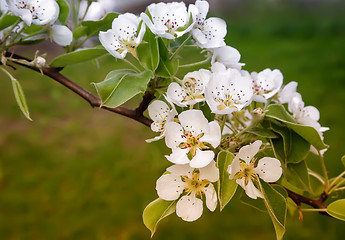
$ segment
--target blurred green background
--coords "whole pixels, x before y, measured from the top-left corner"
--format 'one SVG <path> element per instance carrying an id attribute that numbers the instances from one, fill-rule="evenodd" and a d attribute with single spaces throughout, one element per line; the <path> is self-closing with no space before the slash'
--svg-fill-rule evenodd
<path id="1" fill-rule="evenodd" d="M 155 181 L 170 164 L 163 156 L 169 152 L 163 141 L 147 144 L 143 141 L 155 135 L 150 129 L 124 117 L 98 109 L 93 109 L 79 97 L 50 79 L 21 68 L 13 74 L 21 82 L 26 94 L 33 122 L 25 120 L 16 105 L 9 80 L 1 72 L 0 105 L 0 239 L 150 239 L 150 234 L 143 224 L 141 216 L 145 206 L 157 197 L 155 190 Z M 321 125 L 331 127 L 325 134 L 325 142 L 331 146 L 325 155 L 328 172 L 332 177 L 344 170 L 339 158 L 344 154 L 345 80 L 345 5 L 339 1 L 246 1 L 214 15 L 225 18 L 228 22 L 227 43 L 240 51 L 242 55 L 241 62 L 246 63 L 245 70 L 260 71 L 266 68 L 279 68 L 283 73 L 285 83 L 295 80 L 306 104 L 316 106 L 321 112 Z M 161 223 L 154 239 L 275 239 L 274 229 L 269 216 L 239 202 L 237 195 L 221 214 L 218 209 L 212 215 L 207 209 L 199 221 L 187 223 L 172 215 Z M 305 213 L 303 222 L 299 221 L 297 215 L 288 217 L 286 239 L 343 239 L 345 233 L 344 222 L 313 213 Z M 117 64 L 111 56 L 100 59 L 100 70 L 92 62 L 65 68 L 62 73 L 94 92 L 91 82 L 100 82 Z"/>

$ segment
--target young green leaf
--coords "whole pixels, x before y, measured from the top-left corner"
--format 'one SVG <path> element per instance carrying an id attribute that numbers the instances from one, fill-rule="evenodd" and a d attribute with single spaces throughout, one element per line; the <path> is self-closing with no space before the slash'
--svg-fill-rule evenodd
<path id="1" fill-rule="evenodd" d="M 69 17 L 70 11 L 70 7 L 67 1 L 65 0 L 57 0 L 57 4 L 59 5 L 60 13 L 59 11 L 59 16 L 58 18 L 61 24 L 65 24 L 67 21 Z"/>
<path id="2" fill-rule="evenodd" d="M 291 129 L 293 130 L 311 144 L 317 149 L 320 150 L 324 149 L 329 147 L 322 140 L 320 135 L 315 128 L 308 126 L 304 126 L 296 123 L 295 121 L 282 105 L 273 104 L 268 107 L 268 111 L 265 116 L 269 118 L 275 119 L 284 123 Z"/>
<path id="3" fill-rule="evenodd" d="M 11 80 L 12 84 L 12 86 L 16 101 L 20 109 L 24 115 L 28 120 L 32 121 L 32 119 L 30 117 L 29 110 L 26 101 L 25 97 L 24 92 L 20 84 L 17 79 L 14 78 L 8 71 L 3 68 L 0 68 L 1 69 L 8 75 Z"/>
<path id="4" fill-rule="evenodd" d="M 178 69 L 178 64 L 179 66 L 178 60 L 170 60 L 170 57 L 169 52 L 164 42 L 160 37 L 158 40 L 158 42 L 160 58 L 159 64 L 156 70 L 156 75 L 160 76 L 161 77 L 171 77 L 175 75 Z"/>
<path id="5" fill-rule="evenodd" d="M 166 201 L 159 198 L 158 198 L 145 207 L 143 214 L 143 221 L 145 225 L 151 232 L 151 237 L 153 236 L 156 231 L 158 223 L 164 218 L 175 212 L 176 206 L 176 202 L 178 201 Z"/>
<path id="6" fill-rule="evenodd" d="M 240 197 L 240 201 L 244 204 L 254 208 L 262 212 L 267 212 L 267 211 L 264 200 L 260 198 L 256 199 L 253 199 L 249 197 L 248 196 L 245 192 L 246 191 L 242 191 Z"/>
<path id="7" fill-rule="evenodd" d="M 257 136 L 267 138 L 279 138 L 280 136 L 278 134 L 271 130 L 262 128 L 250 128 L 252 129 L 248 129 L 247 132 L 251 133 Z"/>
<path id="8" fill-rule="evenodd" d="M 293 190 L 300 192 L 298 193 L 303 193 L 303 191 L 307 191 L 310 192 L 310 179 L 309 177 L 307 165 L 305 161 L 303 161 L 296 164 L 288 164 L 284 167 L 283 168 L 283 173 L 284 177 L 282 183 L 285 186 L 290 188 L 292 188 L 288 185 L 289 184 L 295 189 L 290 189 Z M 287 184 L 284 182 L 284 178 L 286 180 Z"/>
<path id="9" fill-rule="evenodd" d="M 59 56 L 54 59 L 53 60 L 50 65 L 52 67 L 63 67 L 69 65 L 75 64 L 91 60 L 99 57 L 104 55 L 108 53 L 102 46 L 97 46 L 93 48 L 83 49 L 72 52 L 62 55 Z"/>
<path id="10" fill-rule="evenodd" d="M 327 213 L 333 217 L 343 221 L 345 221 L 345 199 L 341 199 L 331 203 L 327 208 Z"/>
<path id="11" fill-rule="evenodd" d="M 98 21 L 85 21 L 81 23 L 81 25 L 87 27 L 86 32 L 87 36 L 98 36 L 99 32 L 102 31 L 107 31 L 107 30 L 112 28 L 112 24 L 113 20 L 119 16 L 119 13 L 108 13 L 104 18 Z"/>
<path id="12" fill-rule="evenodd" d="M 144 37 L 143 36 L 143 41 L 136 49 L 139 60 L 143 66 L 147 69 L 154 71 L 157 69 L 159 62 L 160 59 L 159 54 L 158 41 L 156 37 L 150 30 L 147 26 L 146 31 Z"/>
<path id="13" fill-rule="evenodd" d="M 132 70 L 126 69 L 121 70 L 115 70 L 110 72 L 106 77 L 104 81 L 98 83 L 94 83 L 97 91 L 102 100 L 102 105 L 110 107 L 116 107 L 122 104 L 137 95 L 137 94 L 145 92 L 148 83 L 154 76 L 151 70 L 146 71 L 139 73 L 137 73 Z"/>
<path id="14" fill-rule="evenodd" d="M 12 25 L 18 21 L 20 20 L 20 18 L 16 16 L 12 15 L 4 14 L 2 14 L 0 18 L 0 31 Z"/>
<path id="15" fill-rule="evenodd" d="M 223 151 L 218 154 L 217 159 L 217 166 L 219 170 L 219 179 L 217 183 L 218 191 L 218 197 L 220 205 L 220 211 L 224 210 L 223 209 L 228 203 L 231 200 L 235 193 L 237 188 L 237 184 L 235 179 L 229 179 L 229 174 L 227 170 L 229 165 L 231 164 L 235 156 L 231 153 L 229 152 Z"/>
<path id="16" fill-rule="evenodd" d="M 260 189 L 264 196 L 264 201 L 269 214 L 271 218 L 276 232 L 276 236 L 277 240 L 278 240 L 282 239 L 284 234 L 285 234 L 285 226 L 287 209 L 286 198 L 280 192 L 276 190 L 269 184 L 263 181 L 259 181 L 259 183 Z"/>
<path id="17" fill-rule="evenodd" d="M 344 167 L 345 167 L 345 154 L 343 157 L 342 155 L 341 161 Z"/>

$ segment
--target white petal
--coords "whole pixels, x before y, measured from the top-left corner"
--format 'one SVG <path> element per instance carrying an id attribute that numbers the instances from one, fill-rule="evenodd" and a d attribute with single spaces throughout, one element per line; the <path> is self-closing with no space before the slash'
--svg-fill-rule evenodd
<path id="1" fill-rule="evenodd" d="M 180 143 L 185 141 L 183 133 L 183 129 L 182 129 L 181 125 L 175 122 L 170 122 L 165 124 L 165 141 L 166 145 L 170 148 L 174 148 L 178 146 L 179 146 Z"/>
<path id="2" fill-rule="evenodd" d="M 304 103 L 301 97 L 301 95 L 295 95 L 290 101 L 288 104 L 288 109 L 295 117 L 299 115 L 304 107 Z"/>
<path id="3" fill-rule="evenodd" d="M 100 31 L 99 34 L 99 39 L 104 48 L 112 55 L 117 58 L 122 59 L 126 56 L 127 52 L 127 50 L 124 50 L 121 55 L 117 50 L 121 48 L 122 46 L 122 45 L 118 40 L 113 30 L 111 29 L 110 29 L 105 32 Z"/>
<path id="4" fill-rule="evenodd" d="M 171 173 L 177 175 L 181 176 L 185 176 L 192 177 L 192 176 L 194 169 L 189 166 L 189 164 L 176 164 L 178 165 L 173 165 L 167 168 L 166 170 Z"/>
<path id="5" fill-rule="evenodd" d="M 239 158 L 237 155 L 229 166 L 227 170 L 230 175 L 229 177 L 230 179 L 234 179 L 237 172 L 238 173 L 241 169 L 239 162 Z"/>
<path id="6" fill-rule="evenodd" d="M 280 178 L 282 174 L 282 170 L 280 161 L 277 159 L 269 157 L 263 157 L 265 158 L 260 159 L 258 163 L 258 165 L 255 169 L 255 171 L 259 176 L 262 179 L 266 182 L 274 182 L 278 180 Z"/>
<path id="7" fill-rule="evenodd" d="M 203 204 L 202 200 L 197 198 L 193 195 L 188 195 L 190 196 L 185 196 L 181 197 L 177 203 L 176 208 L 176 212 L 177 216 L 181 217 L 184 221 L 190 221 L 188 222 L 194 221 L 201 217 L 203 210 Z"/>
<path id="8" fill-rule="evenodd" d="M 200 137 L 200 141 L 209 143 L 210 144 L 215 148 L 220 144 L 221 138 L 221 130 L 219 125 L 217 121 L 213 121 L 208 124 L 209 126 L 209 131 L 206 133 L 204 135 L 201 139 Z"/>
<path id="9" fill-rule="evenodd" d="M 218 181 L 219 177 L 219 170 L 216 166 L 216 165 L 215 161 L 211 161 L 206 167 L 200 168 L 199 169 L 200 174 L 199 177 L 200 180 L 204 180 L 205 179 L 211 182 L 214 182 Z"/>
<path id="10" fill-rule="evenodd" d="M 302 115 L 305 117 L 308 117 L 316 121 L 319 121 L 320 117 L 320 113 L 318 109 L 313 106 L 306 106 L 308 107 L 304 107 L 302 111 Z"/>
<path id="11" fill-rule="evenodd" d="M 166 174 L 164 175 L 163 175 L 158 179 L 156 183 L 156 187 L 157 193 L 160 198 L 164 200 L 171 201 L 175 200 L 180 196 L 187 184 L 183 182 L 182 181 L 180 176 L 179 175 L 171 174 Z"/>
<path id="12" fill-rule="evenodd" d="M 164 102 L 160 100 L 154 100 L 148 107 L 148 113 L 151 119 L 155 121 L 156 120 L 164 120 L 167 116 L 170 110 L 169 106 Z"/>
<path id="13" fill-rule="evenodd" d="M 145 142 L 149 143 L 160 140 L 160 139 L 164 138 L 165 135 L 163 134 L 160 135 L 150 139 L 146 139 Z"/>
<path id="14" fill-rule="evenodd" d="M 213 212 L 216 209 L 217 205 L 217 195 L 213 184 L 211 182 L 205 189 L 204 187 L 204 191 L 206 199 L 206 205 L 209 210 Z"/>
<path id="15" fill-rule="evenodd" d="M 297 93 L 297 87 L 298 83 L 294 81 L 292 81 L 285 85 L 285 86 L 280 92 L 278 96 L 279 96 L 279 99 L 280 103 L 284 104 L 289 102 L 294 95 L 295 94 Z"/>
<path id="16" fill-rule="evenodd" d="M 114 19 L 112 23 L 112 27 L 113 31 L 116 36 L 126 40 L 131 38 L 135 39 L 137 35 L 137 32 L 140 20 L 139 19 L 136 15 L 130 13 L 120 14 L 117 18 Z"/>
<path id="17" fill-rule="evenodd" d="M 181 124 L 184 129 L 185 130 L 190 132 L 195 136 L 209 131 L 209 128 L 208 121 L 203 114 L 202 110 L 198 110 L 192 109 L 193 110 L 188 110 L 181 113 L 178 117 L 179 120 Z"/>
<path id="18" fill-rule="evenodd" d="M 199 149 L 197 149 L 195 155 L 190 162 L 190 166 L 193 168 L 202 168 L 206 166 L 213 160 L 214 156 L 214 152 L 212 151 L 206 150 L 208 151 L 202 151 Z"/>
<path id="19" fill-rule="evenodd" d="M 248 196 L 253 199 L 257 199 L 258 197 L 263 198 L 263 194 L 257 189 L 251 180 L 248 181 L 247 185 L 245 185 L 245 179 L 243 178 L 241 179 L 237 179 L 236 182 L 237 183 L 244 189 L 247 195 Z"/>
<path id="20" fill-rule="evenodd" d="M 168 86 L 167 92 L 167 96 L 172 102 L 181 107 L 186 107 L 187 105 L 186 103 L 182 103 L 186 95 L 185 91 L 184 90 L 178 83 L 174 82 Z"/>
<path id="21" fill-rule="evenodd" d="M 63 25 L 53 25 L 52 28 L 52 38 L 54 42 L 61 46 L 67 46 L 72 42 L 73 38 L 73 34 L 71 30 L 67 27 Z"/>
<path id="22" fill-rule="evenodd" d="M 164 156 L 171 162 L 177 164 L 185 164 L 190 162 L 190 161 L 187 156 L 189 149 L 172 148 L 172 154 Z"/>
<path id="23" fill-rule="evenodd" d="M 191 4 L 189 6 L 189 12 L 191 12 L 193 17 L 195 20 L 197 25 L 201 25 L 205 20 L 208 12 L 209 10 L 209 5 L 207 1 L 196 0 L 195 5 Z"/>
<path id="24" fill-rule="evenodd" d="M 215 48 L 225 46 L 224 38 L 226 35 L 227 31 L 226 22 L 222 19 L 214 17 L 210 18 L 208 18 L 204 23 L 204 25 L 202 29 L 200 29 L 203 35 L 204 36 L 197 35 L 197 39 L 196 39 L 198 42 L 200 47 L 205 48 Z"/>
<path id="25" fill-rule="evenodd" d="M 56 1 L 54 0 L 42 0 L 36 2 L 36 13 L 37 17 L 35 20 L 34 17 L 32 23 L 37 25 L 52 24 L 56 21 L 59 15 L 59 7 Z M 32 1 L 32 3 L 35 3 L 35 1 Z"/>
<path id="26" fill-rule="evenodd" d="M 241 55 L 240 54 L 238 50 L 230 46 L 225 46 L 221 47 L 215 48 L 213 50 L 213 54 L 211 62 L 212 64 L 216 62 L 217 61 L 223 63 L 226 67 L 230 68 L 234 68 L 240 70 L 244 64 L 243 63 L 239 63 Z"/>
<path id="27" fill-rule="evenodd" d="M 260 140 L 258 140 L 253 143 L 249 145 L 244 146 L 241 148 L 236 156 L 237 157 L 243 160 L 248 164 L 249 164 L 252 159 L 258 152 L 262 144 L 262 141 Z"/>

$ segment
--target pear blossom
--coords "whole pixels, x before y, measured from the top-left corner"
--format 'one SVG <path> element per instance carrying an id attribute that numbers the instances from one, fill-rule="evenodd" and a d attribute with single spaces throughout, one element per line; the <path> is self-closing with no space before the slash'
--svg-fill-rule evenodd
<path id="1" fill-rule="evenodd" d="M 182 86 L 175 82 L 170 84 L 167 90 L 167 96 L 172 102 L 181 107 L 185 107 L 188 105 L 193 105 L 197 103 L 205 100 L 204 95 L 205 88 L 211 77 L 211 73 L 209 70 L 201 69 L 198 71 L 191 72 L 186 74 L 183 80 Z"/>
<path id="2" fill-rule="evenodd" d="M 292 99 L 293 97 L 297 97 L 302 98 L 300 94 L 301 93 L 296 92 L 298 83 L 294 81 L 291 81 L 280 90 L 278 94 L 278 99 L 281 104 L 289 103 Z"/>
<path id="3" fill-rule="evenodd" d="M 100 20 L 103 16 L 110 12 L 112 12 L 117 5 L 118 5 L 118 1 L 110 0 L 100 0 L 91 2 L 91 3 L 87 10 L 88 0 L 82 0 L 80 3 L 79 9 L 79 13 L 78 15 L 80 19 L 84 16 L 84 21 L 96 21 Z"/>
<path id="4" fill-rule="evenodd" d="M 234 68 L 239 70 L 246 64 L 240 63 L 239 63 L 241 55 L 240 54 L 238 50 L 230 46 L 224 46 L 212 49 L 213 53 L 211 61 L 211 64 L 214 64 L 215 62 L 219 62 L 223 64 L 228 68 Z"/>
<path id="5" fill-rule="evenodd" d="M 53 25 L 52 28 L 52 40 L 56 43 L 61 46 L 65 46 L 70 45 L 73 39 L 73 34 L 71 30 L 67 27 L 63 25 Z"/>
<path id="6" fill-rule="evenodd" d="M 185 164 L 189 163 L 192 168 L 202 168 L 209 164 L 213 160 L 215 153 L 206 145 L 210 145 L 215 148 L 220 144 L 221 136 L 221 132 L 220 127 L 217 121 L 208 122 L 201 110 L 195 110 L 193 109 L 182 112 L 178 117 L 180 124 L 175 122 L 170 122 L 165 125 L 165 141 L 167 146 L 172 149 L 172 154 L 164 156 L 170 161 L 176 164 Z"/>
<path id="7" fill-rule="evenodd" d="M 211 161 L 207 166 L 197 169 L 191 168 L 188 164 L 180 165 L 174 165 L 166 169 L 169 173 L 161 176 L 156 183 L 156 189 L 159 197 L 164 200 L 171 201 L 178 200 L 176 206 L 176 214 L 185 221 L 189 221 L 189 222 L 197 220 L 202 215 L 203 209 L 203 196 L 205 196 L 206 204 L 207 208 L 212 212 L 216 209 L 217 203 L 217 195 L 213 183 L 219 179 L 219 171 L 214 161 Z"/>
<path id="8" fill-rule="evenodd" d="M 239 111 L 250 103 L 253 95 L 252 86 L 251 80 L 249 76 L 243 76 L 239 70 L 235 69 L 226 69 L 224 64 L 216 63 L 212 68 L 213 73 L 211 79 L 206 87 L 205 93 L 205 97 L 208 104 L 212 112 L 218 114 L 228 114 L 234 111 Z"/>
<path id="9" fill-rule="evenodd" d="M 251 75 L 253 83 L 253 89 L 254 95 L 253 100 L 257 102 L 266 102 L 266 100 L 272 97 L 278 92 L 282 85 L 283 81 L 283 76 L 281 72 L 277 69 L 273 70 L 273 71 L 270 69 L 266 69 L 258 73 L 254 72 Z"/>
<path id="10" fill-rule="evenodd" d="M 320 115 L 319 110 L 313 106 L 304 106 L 304 103 L 300 95 L 297 95 L 292 98 L 288 104 L 288 108 L 291 113 L 293 114 L 293 118 L 295 118 L 296 122 L 303 125 L 312 127 L 314 128 L 320 133 L 321 133 L 326 131 L 330 129 L 326 127 L 322 127 L 319 123 Z"/>
<path id="11" fill-rule="evenodd" d="M 140 17 L 142 18 L 144 22 L 149 28 L 153 33 L 163 38 L 171 39 L 175 39 L 175 37 L 180 37 L 191 30 L 195 22 L 188 26 L 190 17 L 184 2 L 179 2 L 165 3 L 159 2 L 161 3 L 154 3 L 150 4 L 147 8 L 149 15 L 145 13 L 141 13 Z"/>
<path id="12" fill-rule="evenodd" d="M 266 182 L 275 182 L 281 177 L 282 173 L 281 163 L 278 159 L 270 157 L 265 157 L 259 160 L 256 167 L 256 160 L 254 157 L 258 152 L 262 144 L 262 141 L 258 140 L 253 143 L 249 145 L 244 146 L 241 148 L 231 164 L 228 168 L 229 176 L 230 179 L 236 179 L 236 183 L 240 185 L 244 189 L 246 193 L 250 198 L 257 199 L 258 197 L 263 198 L 262 192 L 256 187 L 254 183 L 258 181 L 258 177 L 259 178 Z"/>
<path id="13" fill-rule="evenodd" d="M 2 14 L 5 14 L 8 10 L 8 6 L 6 1 L 0 1 L 0 10 Z"/>
<path id="14" fill-rule="evenodd" d="M 125 13 L 114 19 L 112 25 L 112 29 L 110 29 L 106 32 L 101 31 L 99 34 L 100 41 L 106 50 L 112 55 L 117 58 L 122 59 L 126 56 L 127 52 L 131 53 L 132 55 L 136 57 L 136 47 L 140 44 L 145 33 L 146 28 L 142 25 L 138 34 L 138 30 L 141 19 L 133 14 L 129 13 Z"/>
<path id="15" fill-rule="evenodd" d="M 6 0 L 8 7 L 9 11 L 15 15 L 20 17 L 29 27 L 32 23 L 38 25 L 53 24 L 57 20 L 59 13 L 59 6 L 55 0 Z"/>
<path id="16" fill-rule="evenodd" d="M 209 2 L 201 0 L 197 0 L 194 4 L 189 5 L 189 10 L 192 14 L 195 23 L 194 27 L 191 32 L 199 47 L 204 48 L 216 48 L 221 47 L 226 45 L 224 38 L 227 33 L 227 29 L 226 22 L 222 19 L 215 17 L 213 17 L 206 19 L 207 14 L 209 10 Z"/>
<path id="17" fill-rule="evenodd" d="M 160 135 L 152 139 L 150 139 L 146 140 L 147 143 L 161 139 L 165 136 L 165 124 L 169 122 L 173 122 L 174 120 L 175 115 L 177 115 L 177 112 L 173 105 L 172 109 L 170 109 L 168 105 L 164 102 L 160 100 L 156 100 L 151 103 L 148 107 L 148 113 L 153 122 L 151 126 L 152 131 L 161 133 L 160 134 Z"/>

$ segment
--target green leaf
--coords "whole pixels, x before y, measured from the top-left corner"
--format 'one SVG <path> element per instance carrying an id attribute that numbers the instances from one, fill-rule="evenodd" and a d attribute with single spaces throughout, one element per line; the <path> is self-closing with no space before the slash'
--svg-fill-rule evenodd
<path id="1" fill-rule="evenodd" d="M 345 199 L 341 199 L 331 203 L 327 208 L 327 213 L 333 217 L 343 221 L 345 221 Z"/>
<path id="2" fill-rule="evenodd" d="M 237 188 L 237 184 L 235 179 L 229 179 L 228 167 L 232 162 L 235 156 L 232 153 L 224 151 L 222 151 L 218 154 L 217 159 L 217 166 L 219 170 L 219 179 L 217 183 L 218 191 L 218 197 L 220 205 L 220 211 L 224 210 L 223 209 L 228 203 L 231 200 L 235 193 Z"/>
<path id="3" fill-rule="evenodd" d="M 311 144 L 312 144 L 316 149 L 321 150 L 329 147 L 325 144 L 321 138 L 320 134 L 317 132 L 315 128 L 308 126 L 304 126 L 296 123 L 295 121 L 285 109 L 282 105 L 273 104 L 268 107 L 268 111 L 265 116 L 269 118 L 271 118 L 275 119 L 284 123 Z"/>
<path id="4" fill-rule="evenodd" d="M 60 9 L 59 16 L 58 18 L 61 24 L 65 24 L 67 21 L 69 17 L 70 11 L 70 7 L 67 1 L 65 0 L 57 0 L 57 4 L 58 3 Z"/>
<path id="5" fill-rule="evenodd" d="M 258 128 L 252 128 L 246 131 L 250 133 L 251 133 L 257 136 L 267 138 L 279 138 L 280 136 L 273 131 L 268 129 Z"/>
<path id="6" fill-rule="evenodd" d="M 81 23 L 81 25 L 87 27 L 86 32 L 87 36 L 98 36 L 99 32 L 102 31 L 107 31 L 107 30 L 112 28 L 112 24 L 113 20 L 119 16 L 119 13 L 108 13 L 104 18 L 98 21 L 85 21 Z"/>
<path id="7" fill-rule="evenodd" d="M 271 129 L 277 133 L 281 135 L 282 138 L 272 140 L 272 143 L 275 144 L 282 145 L 279 142 L 283 140 L 284 151 L 284 155 L 282 160 L 286 163 L 296 163 L 300 162 L 306 158 L 310 151 L 310 143 L 308 142 L 303 138 L 292 130 L 286 127 L 277 125 L 273 123 L 271 123 Z M 282 157 L 281 155 L 280 158 Z"/>
<path id="8" fill-rule="evenodd" d="M 12 15 L 2 14 L 0 18 L 0 31 L 14 24 L 18 21 L 20 20 L 20 18 L 16 16 Z"/>
<path id="9" fill-rule="evenodd" d="M 160 58 L 159 64 L 156 70 L 156 75 L 157 75 L 161 77 L 165 77 L 167 78 L 175 75 L 178 69 L 178 60 L 172 60 L 171 62 L 169 52 L 164 42 L 161 38 L 158 38 L 158 42 Z"/>
<path id="10" fill-rule="evenodd" d="M 136 49 L 139 60 L 143 66 L 147 69 L 154 71 L 157 69 L 159 62 L 160 58 L 159 55 L 158 40 L 154 34 L 152 33 L 148 27 L 146 27 L 146 31 L 144 37 L 143 36 L 143 41 Z"/>
<path id="11" fill-rule="evenodd" d="M 20 42 L 19 46 L 20 45 L 34 45 L 42 42 L 46 39 L 43 38 L 41 39 L 31 40 L 27 40 Z"/>
<path id="12" fill-rule="evenodd" d="M 31 25 L 25 29 L 24 33 L 31 35 L 35 34 L 36 32 L 37 34 L 41 33 L 44 28 L 45 27 L 41 26 L 38 25 L 33 24 Z"/>
<path id="13" fill-rule="evenodd" d="M 86 36 L 87 32 L 87 27 L 83 26 L 81 26 L 77 28 L 73 31 L 73 37 L 74 39 L 78 39 L 84 36 Z"/>
<path id="14" fill-rule="evenodd" d="M 72 52 L 62 55 L 59 56 L 54 59 L 50 65 L 52 67 L 63 67 L 68 65 L 75 64 L 91 60 L 99 57 L 104 55 L 108 53 L 102 46 L 98 46 L 93 48 L 83 49 Z"/>
<path id="15" fill-rule="evenodd" d="M 286 198 L 269 184 L 263 181 L 259 181 L 259 185 L 262 193 L 263 193 L 264 197 L 264 201 L 269 214 L 272 220 L 276 233 L 276 237 L 278 240 L 282 239 L 284 234 L 285 234 L 285 226 L 287 209 Z"/>
<path id="16" fill-rule="evenodd" d="M 303 191 L 307 191 L 310 192 L 310 182 L 307 165 L 305 161 L 295 164 L 287 164 L 287 166 L 283 167 L 283 173 L 284 177 L 282 183 L 283 185 L 287 187 L 291 190 L 298 191 L 299 193 L 303 193 Z M 286 182 L 283 182 L 285 178 Z"/>
<path id="17" fill-rule="evenodd" d="M 102 100 L 102 105 L 110 107 L 116 107 L 122 104 L 138 94 L 145 92 L 148 83 L 154 76 L 151 70 L 146 71 L 139 73 L 137 73 L 132 70 L 126 69 L 116 70 L 110 72 L 106 77 L 104 81 L 94 84 L 98 93 Z"/>
<path id="18" fill-rule="evenodd" d="M 240 196 L 240 200 L 242 203 L 254 208 L 262 212 L 267 212 L 267 211 L 264 200 L 260 198 L 254 199 L 251 198 L 247 196 L 248 195 L 244 192 L 246 191 L 242 191 L 241 195 Z"/>
<path id="19" fill-rule="evenodd" d="M 24 115 L 28 120 L 32 121 L 32 119 L 30 117 L 29 110 L 26 101 L 25 97 L 24 92 L 20 84 L 17 79 L 14 78 L 8 71 L 3 68 L 0 68 L 1 69 L 8 75 L 11 80 L 12 84 L 12 86 L 16 101 L 20 109 Z"/>
<path id="20" fill-rule="evenodd" d="M 159 198 L 158 198 L 145 207 L 143 214 L 143 220 L 144 224 L 151 232 L 151 237 L 153 236 L 156 231 L 157 228 L 157 224 L 164 218 L 175 212 L 176 206 L 176 201 L 166 201 Z"/>

